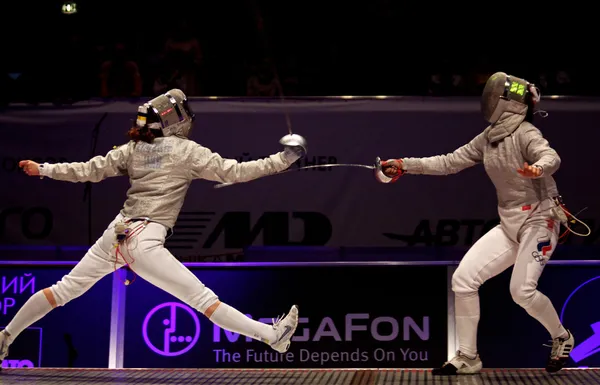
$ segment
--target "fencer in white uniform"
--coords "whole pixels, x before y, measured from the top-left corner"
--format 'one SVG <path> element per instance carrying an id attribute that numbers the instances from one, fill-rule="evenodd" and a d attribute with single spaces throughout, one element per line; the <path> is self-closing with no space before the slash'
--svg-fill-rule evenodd
<path id="1" fill-rule="evenodd" d="M 557 153 L 533 124 L 534 107 L 541 97 L 535 86 L 522 79 L 499 72 L 488 78 L 482 97 L 481 107 L 483 115 L 490 125 L 470 142 L 449 154 L 430 157 L 392 159 L 382 162 L 376 173 L 379 182 L 392 183 L 405 174 L 428 175 L 453 175 L 482 162 L 497 191 L 500 224 L 481 237 L 464 256 L 452 278 L 452 287 L 455 294 L 456 328 L 459 344 L 457 355 L 440 368 L 432 370 L 434 375 L 471 374 L 479 372 L 483 366 L 477 348 L 477 331 L 480 314 L 478 290 L 483 283 L 514 265 L 510 285 L 512 298 L 547 329 L 553 340 L 552 348 L 546 370 L 553 373 L 563 368 L 574 345 L 574 337 L 563 326 L 551 301 L 536 288 L 544 267 L 556 248 L 561 224 L 566 224 L 567 220 L 553 175 L 558 170 L 561 161 Z"/>
<path id="2" fill-rule="evenodd" d="M 287 352 L 298 322 L 298 308 L 294 305 L 285 317 L 275 320 L 272 325 L 255 321 L 223 302 L 164 247 L 165 239 L 175 224 L 191 182 L 198 179 L 229 183 L 243 182 L 285 170 L 306 154 L 306 142 L 302 140 L 291 143 L 282 138 L 283 151 L 260 160 L 243 162 L 224 158 L 188 138 L 195 117 L 182 90 L 173 89 L 139 107 L 135 126 L 129 132 L 130 142 L 110 151 L 104 156 L 97 156 L 86 162 L 65 163 L 40 165 L 32 161 L 22 161 L 20 165 L 28 175 L 52 178 L 56 180 L 74 182 L 99 182 L 109 177 L 128 176 L 131 184 L 124 207 L 96 242 L 72 271 L 55 284 L 34 294 L 22 307 L 0 335 L 0 365 L 8 353 L 8 347 L 22 331 L 40 319 L 57 306 L 62 306 L 83 294 L 103 277 L 126 264 L 140 277 L 169 293 L 204 315 L 221 328 L 264 342 L 278 352 Z"/>

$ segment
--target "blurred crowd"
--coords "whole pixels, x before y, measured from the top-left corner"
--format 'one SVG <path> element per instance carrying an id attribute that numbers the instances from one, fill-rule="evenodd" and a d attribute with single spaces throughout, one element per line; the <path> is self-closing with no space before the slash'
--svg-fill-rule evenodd
<path id="1" fill-rule="evenodd" d="M 92 98 L 133 98 L 156 95 L 172 88 L 180 88 L 189 96 L 247 96 L 254 97 L 352 95 L 401 95 L 446 96 L 479 95 L 489 75 L 500 70 L 514 74 L 536 84 L 544 94 L 577 95 L 595 95 L 595 89 L 582 80 L 586 77 L 576 63 L 580 59 L 565 49 L 516 50 L 508 46 L 484 49 L 475 25 L 468 31 L 455 31 L 454 26 L 432 16 L 427 21 L 438 28 L 415 31 L 414 25 L 403 21 L 411 18 L 411 11 L 390 0 L 375 0 L 357 8 L 344 3 L 332 2 L 327 6 L 303 2 L 306 7 L 290 9 L 284 4 L 272 2 L 261 4 L 256 0 L 241 0 L 225 4 L 186 4 L 183 9 L 167 7 L 159 12 L 136 0 L 126 5 L 116 2 L 87 2 L 78 7 L 78 14 L 64 15 L 58 11 L 60 3 L 38 10 L 40 19 L 49 13 L 35 34 L 21 34 L 9 47 L 9 58 L 0 64 L 2 75 L 0 87 L 2 102 L 14 101 L 67 103 Z"/>

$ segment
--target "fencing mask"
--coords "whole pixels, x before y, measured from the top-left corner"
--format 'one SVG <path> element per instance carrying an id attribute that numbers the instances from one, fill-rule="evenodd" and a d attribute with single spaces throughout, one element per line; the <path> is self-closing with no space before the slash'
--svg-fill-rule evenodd
<path id="1" fill-rule="evenodd" d="M 502 72 L 497 72 L 490 77 L 487 81 L 484 89 L 481 101 L 481 110 L 486 121 L 493 124 L 497 122 L 510 103 L 514 103 L 527 104 L 529 96 L 535 104 L 540 101 L 539 93 L 534 84 L 532 84 L 523 79 L 508 75 Z"/>
<path id="2" fill-rule="evenodd" d="M 141 129 L 146 128 L 152 130 L 157 130 L 161 131 L 163 136 L 177 136 L 185 138 L 189 136 L 195 116 L 190 108 L 185 94 L 180 89 L 172 89 L 166 93 L 157 97 L 138 107 L 138 112 L 136 122 L 137 127 Z"/>

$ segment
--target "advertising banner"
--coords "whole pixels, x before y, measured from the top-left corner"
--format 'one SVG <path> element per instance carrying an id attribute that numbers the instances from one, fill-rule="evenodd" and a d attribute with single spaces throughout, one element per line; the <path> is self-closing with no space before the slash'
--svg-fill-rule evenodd
<path id="1" fill-rule="evenodd" d="M 23 332 L 10 347 L 9 355 L 2 365 L 6 367 L 79 367 L 106 368 L 108 364 L 108 356 L 110 325 L 112 274 L 101 280 L 81 297 L 70 302 L 63 307 L 58 307 Z M 0 331 L 13 319 L 17 312 L 34 293 L 52 285 L 61 279 L 70 269 L 66 267 L 16 267 L 0 266 L 0 282 L 2 291 L 0 297 Z"/>
<path id="2" fill-rule="evenodd" d="M 126 288 L 124 367 L 175 368 L 427 368 L 442 364 L 447 358 L 447 266 L 348 266 L 338 265 L 323 267 L 280 267 L 192 268 L 193 273 L 217 294 L 221 300 L 253 318 L 268 323 L 288 311 L 293 303 L 300 307 L 300 322 L 289 351 L 280 355 L 263 343 L 220 329 L 191 307 L 141 279 Z M 106 277 L 81 297 L 55 310 L 23 332 L 12 346 L 3 367 L 107 367 L 110 319 L 111 279 Z M 544 327 L 513 301 L 509 290 L 512 268 L 482 285 L 480 292 L 481 314 L 478 336 L 478 350 L 486 368 L 544 368 L 550 352 L 550 336 Z M 562 322 L 576 337 L 568 367 L 600 367 L 600 314 L 593 300 L 600 291 L 600 267 L 555 265 L 547 265 L 537 288 L 551 300 Z M 63 268 L 38 268 L 30 269 L 1 267 L 1 281 L 3 293 L 0 303 L 0 330 L 4 327 L 33 293 L 58 281 L 67 270 Z"/>
<path id="3" fill-rule="evenodd" d="M 288 352 L 279 354 L 265 344 L 224 330 L 214 325 L 198 312 L 164 292 L 142 281 L 137 281 L 127 289 L 127 312 L 124 366 L 128 368 L 146 367 L 157 368 L 346 368 L 395 367 L 422 368 L 444 363 L 447 352 L 447 319 L 446 270 L 444 266 L 422 267 L 337 267 L 315 268 L 291 267 L 232 268 L 226 269 L 195 269 L 194 274 L 217 294 L 221 300 L 253 318 L 268 323 L 289 310 L 294 303 L 300 308 L 300 321 Z"/>

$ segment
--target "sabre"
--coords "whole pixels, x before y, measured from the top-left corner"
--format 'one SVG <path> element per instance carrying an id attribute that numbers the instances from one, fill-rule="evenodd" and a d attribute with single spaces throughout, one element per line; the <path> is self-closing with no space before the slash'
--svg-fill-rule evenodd
<path id="1" fill-rule="evenodd" d="M 291 120 L 285 104 L 285 99 L 283 91 L 283 87 L 275 64 L 273 67 L 274 72 L 274 76 L 281 87 L 279 96 L 285 115 L 288 134 L 280 139 L 280 145 L 293 147 L 295 146 L 302 147 L 306 153 L 306 140 L 301 136 L 293 133 Z M 374 165 L 354 164 L 330 164 L 306 166 L 292 169 L 288 169 L 283 171 L 250 180 L 256 180 L 261 179 L 267 176 L 279 175 L 291 172 L 321 167 L 348 167 L 363 168 L 371 170 L 374 170 L 378 180 L 383 183 L 389 183 L 392 179 L 385 176 L 382 171 L 382 163 L 381 158 L 377 157 Z M 217 189 L 241 183 L 248 183 L 246 182 L 228 182 L 214 185 L 214 188 Z M 254 6 L 259 18 L 261 19 L 260 10 L 255 1 L 251 2 Z M 265 47 L 266 51 L 270 51 L 267 37 L 263 35 Z"/>
<path id="2" fill-rule="evenodd" d="M 363 168 L 371 170 L 376 170 L 380 169 L 380 158 L 377 158 L 375 164 L 376 165 L 352 164 L 332 164 L 314 165 L 301 167 L 292 169 L 288 169 L 280 172 L 268 175 L 267 176 L 271 176 L 279 175 L 284 174 L 290 172 L 298 171 L 315 168 L 326 167 L 350 167 Z M 235 184 L 246 183 L 250 182 L 249 180 L 248 182 L 228 183 L 224 183 L 215 185 L 214 188 L 216 189 L 230 186 Z M 254 179 L 252 180 L 257 180 L 266 177 L 266 176 L 262 176 L 264 177 Z"/>
<path id="3" fill-rule="evenodd" d="M 273 60 L 272 65 L 272 69 L 276 80 L 280 87 L 279 92 L 279 99 L 281 103 L 285 117 L 288 134 L 282 138 L 281 143 L 285 145 L 285 143 L 291 142 L 296 139 L 293 135 L 292 125 L 290 117 L 288 111 L 286 107 L 285 98 L 283 87 L 279 74 L 277 66 Z M 259 30 L 261 33 L 265 52 L 269 53 L 269 55 L 274 61 L 275 56 L 271 52 L 268 36 L 264 30 L 264 20 L 261 13 L 260 8 L 256 2 L 257 1 L 252 1 L 252 6 L 254 7 L 255 15 L 259 19 L 254 21 L 263 25 Z"/>

